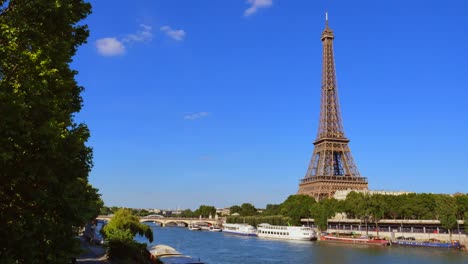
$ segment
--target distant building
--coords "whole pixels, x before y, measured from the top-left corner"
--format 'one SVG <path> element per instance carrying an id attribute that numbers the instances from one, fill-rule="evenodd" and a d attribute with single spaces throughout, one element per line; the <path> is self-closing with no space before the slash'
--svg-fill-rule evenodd
<path id="1" fill-rule="evenodd" d="M 172 213 L 172 215 L 176 215 L 177 216 L 181 214 L 183 212 L 179 210 L 173 210 Z"/>
<path id="2" fill-rule="evenodd" d="M 161 213 L 162 215 L 167 216 L 172 216 L 172 211 L 170 210 L 162 210 Z"/>
<path id="3" fill-rule="evenodd" d="M 371 195 L 375 194 L 388 195 L 396 195 L 394 196 L 408 194 L 414 192 L 398 191 L 390 191 L 378 190 L 374 191 L 370 190 L 353 190 L 349 189 L 347 190 L 340 190 L 336 191 L 332 198 L 334 198 L 338 200 L 345 200 L 348 194 L 353 191 L 355 192 L 362 193 L 366 193 Z"/>
<path id="4" fill-rule="evenodd" d="M 230 207 L 226 207 L 228 208 L 217 208 L 216 210 L 216 214 L 218 214 L 222 216 L 230 215 Z"/>

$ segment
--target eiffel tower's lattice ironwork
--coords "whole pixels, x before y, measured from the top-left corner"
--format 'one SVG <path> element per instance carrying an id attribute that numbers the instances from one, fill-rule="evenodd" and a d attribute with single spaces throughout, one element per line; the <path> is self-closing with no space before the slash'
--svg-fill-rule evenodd
<path id="1" fill-rule="evenodd" d="M 345 190 L 349 189 L 360 190 L 367 190 L 368 186 L 367 178 L 361 176 L 355 163 L 348 145 L 349 141 L 345 136 L 341 116 L 338 95 L 333 50 L 333 44 L 334 34 L 328 25 L 328 15 L 326 15 L 326 26 L 321 36 L 323 47 L 322 72 L 321 102 L 320 119 L 317 137 L 314 143 L 314 151 L 305 177 L 300 181 L 298 194 L 306 194 L 311 196 L 318 200 L 330 197 L 338 190 Z"/>

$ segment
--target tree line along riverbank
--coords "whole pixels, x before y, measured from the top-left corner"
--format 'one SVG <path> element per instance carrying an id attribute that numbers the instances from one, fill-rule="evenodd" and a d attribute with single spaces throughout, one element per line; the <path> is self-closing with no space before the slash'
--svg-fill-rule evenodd
<path id="1" fill-rule="evenodd" d="M 407 220 L 439 220 L 441 226 L 450 232 L 459 225 L 456 220 L 468 220 L 468 194 L 459 193 L 454 195 L 421 193 L 419 194 L 414 193 L 398 195 L 371 194 L 359 192 L 350 192 L 347 196 L 345 200 L 326 199 L 316 202 L 313 198 L 303 195 L 291 195 L 282 204 L 269 204 L 263 212 L 250 213 L 242 210 L 240 210 L 239 216 L 227 216 L 227 222 L 246 222 L 254 225 L 263 222 L 271 221 L 274 223 L 300 225 L 303 218 L 310 218 L 314 219 L 316 225 L 322 230 L 326 230 L 328 221 L 337 214 L 342 213 L 347 218 L 360 220 L 364 223 L 373 223 L 378 227 L 380 219 Z M 467 221 L 465 221 L 463 229 L 468 229 Z"/>

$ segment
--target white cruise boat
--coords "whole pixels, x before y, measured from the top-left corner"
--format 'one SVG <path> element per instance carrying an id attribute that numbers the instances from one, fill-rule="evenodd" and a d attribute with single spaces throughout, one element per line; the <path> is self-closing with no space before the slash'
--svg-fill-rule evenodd
<path id="1" fill-rule="evenodd" d="M 315 231 L 311 227 L 299 226 L 281 226 L 266 224 L 259 224 L 257 227 L 257 231 L 258 237 L 271 238 L 279 239 L 300 240 L 315 240 L 317 239 Z"/>
<path id="2" fill-rule="evenodd" d="M 227 223 L 223 224 L 223 232 L 229 234 L 241 235 L 248 236 L 257 236 L 257 233 L 255 227 L 252 226 L 247 224 L 232 224 Z"/>
<path id="3" fill-rule="evenodd" d="M 209 231 L 214 232 L 220 232 L 223 230 L 219 227 L 215 226 L 211 226 L 209 230 Z"/>
<path id="4" fill-rule="evenodd" d="M 202 229 L 198 226 L 196 225 L 195 225 L 190 225 L 189 224 L 188 229 L 194 231 L 198 231 Z"/>

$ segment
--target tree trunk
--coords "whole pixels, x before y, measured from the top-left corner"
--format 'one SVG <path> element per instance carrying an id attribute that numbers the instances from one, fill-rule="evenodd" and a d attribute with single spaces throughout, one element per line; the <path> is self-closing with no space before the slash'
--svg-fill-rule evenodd
<path id="1" fill-rule="evenodd" d="M 365 219 L 366 235 L 367 237 L 368 235 L 368 226 L 367 219 Z"/>
<path id="2" fill-rule="evenodd" d="M 378 221 L 377 220 L 375 221 L 376 227 L 377 236 L 379 236 L 379 232 Z"/>

